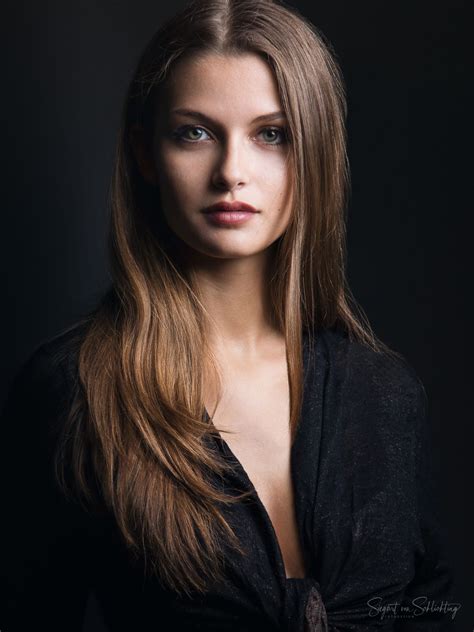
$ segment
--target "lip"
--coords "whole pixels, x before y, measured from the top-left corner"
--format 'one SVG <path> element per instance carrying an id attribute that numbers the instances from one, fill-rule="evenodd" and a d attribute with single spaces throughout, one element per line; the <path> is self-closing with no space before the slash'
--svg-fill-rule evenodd
<path id="1" fill-rule="evenodd" d="M 205 214 L 208 221 L 215 225 L 222 226 L 233 226 L 243 224 L 251 219 L 260 212 L 252 206 L 243 202 L 236 201 L 234 202 L 219 202 L 205 208 L 202 212 Z"/>
<path id="2" fill-rule="evenodd" d="M 209 214 L 207 213 L 232 212 L 240 212 L 255 213 L 260 212 L 252 206 L 246 203 L 238 201 L 233 202 L 219 202 L 212 205 L 203 209 L 203 213 Z"/>

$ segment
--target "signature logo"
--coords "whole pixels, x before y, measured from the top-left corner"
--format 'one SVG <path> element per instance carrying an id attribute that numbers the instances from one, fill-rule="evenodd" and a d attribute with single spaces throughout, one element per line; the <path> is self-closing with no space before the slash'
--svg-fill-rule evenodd
<path id="1" fill-rule="evenodd" d="M 419 596 L 409 601 L 384 603 L 383 597 L 375 597 L 368 600 L 367 604 L 369 607 L 369 616 L 374 617 L 378 617 L 382 620 L 386 618 L 390 619 L 395 618 L 399 619 L 406 618 L 415 618 L 432 613 L 450 615 L 453 620 L 461 607 L 461 603 L 444 601 L 433 600 L 426 596 Z"/>

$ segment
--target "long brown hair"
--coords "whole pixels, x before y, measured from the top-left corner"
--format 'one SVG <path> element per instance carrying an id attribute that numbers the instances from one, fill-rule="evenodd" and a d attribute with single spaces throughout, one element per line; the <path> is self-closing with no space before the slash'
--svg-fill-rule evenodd
<path id="1" fill-rule="evenodd" d="M 205 415 L 202 392 L 203 366 L 213 365 L 218 383 L 218 370 L 207 342 L 208 316 L 191 275 L 176 256 L 175 239 L 162 217 L 158 190 L 145 182 L 139 173 L 130 142 L 130 129 L 138 123 L 152 139 L 157 90 L 176 60 L 203 50 L 223 54 L 255 53 L 263 58 L 273 71 L 288 123 L 294 190 L 292 214 L 288 228 L 275 245 L 275 268 L 269 280 L 275 321 L 286 340 L 290 396 L 290 425 L 293 438 L 300 414 L 302 391 L 302 331 L 316 337 L 319 329 L 339 325 L 352 337 L 381 352 L 383 345 L 377 340 L 347 287 L 345 276 L 345 221 L 348 174 L 345 144 L 345 98 L 340 72 L 328 45 L 312 25 L 287 5 L 269 0 L 210 0 L 193 2 L 158 30 L 141 57 L 127 93 L 118 140 L 110 198 L 111 220 L 110 241 L 112 288 L 87 320 L 78 358 L 79 390 L 56 455 L 57 475 L 66 492 L 70 487 L 65 464 L 71 465 L 76 487 L 86 499 L 92 498 L 91 473 L 128 546 L 146 561 L 164 584 L 180 592 L 204 591 L 207 577 L 219 577 L 222 571 L 221 536 L 244 553 L 221 508 L 243 498 L 220 491 L 213 482 L 227 467 L 206 439 L 219 432 Z"/>

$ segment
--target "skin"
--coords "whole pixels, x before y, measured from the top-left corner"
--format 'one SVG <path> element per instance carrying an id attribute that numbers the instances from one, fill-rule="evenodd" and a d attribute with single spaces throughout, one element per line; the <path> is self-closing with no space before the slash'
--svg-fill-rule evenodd
<path id="1" fill-rule="evenodd" d="M 269 66 L 255 54 L 233 56 L 200 55 L 178 61 L 160 92 L 152 151 L 148 152 L 141 128 L 132 129 L 131 139 L 138 165 L 146 181 L 158 187 L 164 215 L 171 229 L 179 236 L 183 252 L 193 267 L 204 305 L 212 316 L 211 346 L 221 368 L 223 393 L 216 409 L 217 391 L 214 384 L 204 384 L 205 404 L 216 426 L 230 431 L 225 440 L 244 467 L 267 510 L 276 532 L 288 576 L 304 576 L 304 567 L 296 527 L 290 466 L 289 393 L 285 340 L 272 324 L 268 291 L 268 275 L 272 272 L 273 244 L 286 230 L 291 214 L 291 176 L 288 145 L 285 132 L 286 120 L 283 114 L 255 121 L 256 117 L 282 111 L 277 85 Z M 241 226 L 215 226 L 202 214 L 201 209 L 217 202 L 244 201 L 261 211 Z M 207 118 L 175 113 L 176 109 L 199 112 Z"/>
<path id="2" fill-rule="evenodd" d="M 267 64 L 256 55 L 222 56 L 207 53 L 176 63 L 160 94 L 152 156 L 147 152 L 141 130 L 134 127 L 131 140 L 144 178 L 159 188 L 163 211 L 168 224 L 181 239 L 182 246 L 194 268 L 205 303 L 214 319 L 214 345 L 220 347 L 225 340 L 228 347 L 252 360 L 260 356 L 266 339 L 274 344 L 276 335 L 271 325 L 266 279 L 271 269 L 272 245 L 288 226 L 291 210 L 290 171 L 285 130 L 285 116 L 253 122 L 256 117 L 282 110 L 275 79 Z M 236 200 L 248 203 L 261 211 L 240 227 L 213 226 L 200 211 L 214 202 Z M 202 112 L 213 121 L 173 113 L 177 108 Z M 181 128 L 181 141 L 174 134 Z"/>

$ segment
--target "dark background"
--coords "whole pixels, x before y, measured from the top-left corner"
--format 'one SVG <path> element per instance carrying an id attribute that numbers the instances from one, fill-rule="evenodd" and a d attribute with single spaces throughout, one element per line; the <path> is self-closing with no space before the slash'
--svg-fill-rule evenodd
<path id="1" fill-rule="evenodd" d="M 433 438 L 433 456 L 438 482 L 440 514 L 457 583 L 455 600 L 462 604 L 451 629 L 468 632 L 474 627 L 472 581 L 474 524 L 468 512 L 472 504 L 472 420 L 471 321 L 467 298 L 472 286 L 468 262 L 472 249 L 471 221 L 471 144 L 467 130 L 471 117 L 468 89 L 472 58 L 468 41 L 473 21 L 466 2 L 363 2 L 328 0 L 315 3 L 291 2 L 320 28 L 335 48 L 346 81 L 349 107 L 348 130 L 352 180 L 349 229 L 349 280 L 354 293 L 379 336 L 408 359 L 421 377 L 429 396 Z M 139 53 L 167 12 L 150 0 L 121 0 L 47 1 L 23 0 L 3 11 L 2 129 L 3 133 L 2 200 L 3 339 L 1 394 L 2 400 L 14 373 L 38 343 L 67 326 L 93 306 L 108 282 L 105 245 L 107 192 L 122 98 Z M 92 605 L 87 617 L 94 618 Z"/>

